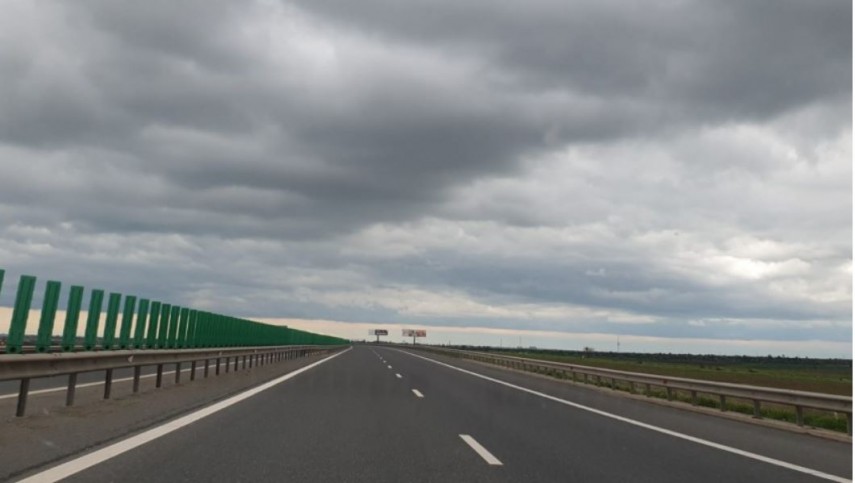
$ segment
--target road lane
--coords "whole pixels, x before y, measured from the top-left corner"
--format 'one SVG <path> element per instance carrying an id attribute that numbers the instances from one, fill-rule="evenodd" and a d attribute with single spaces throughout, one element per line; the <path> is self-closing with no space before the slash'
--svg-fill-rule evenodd
<path id="1" fill-rule="evenodd" d="M 208 481 L 528 481 L 773 481 L 778 482 L 823 481 L 808 475 L 678 439 L 570 407 L 447 368 L 388 348 L 360 346 L 325 364 L 211 416 L 76 475 L 70 481 Z M 835 462 L 824 464 L 849 476 L 842 466 L 848 459 L 842 451 L 852 446 L 739 423 L 751 430 L 744 434 L 759 433 L 758 441 L 768 441 L 771 434 L 781 437 L 782 445 L 768 449 L 773 457 L 787 452 L 793 436 L 806 454 L 817 450 Z M 668 412 L 683 424 L 689 419 L 702 428 L 708 425 L 725 426 L 721 431 L 730 433 L 735 422 L 629 400 L 598 393 L 629 413 L 651 412 L 653 420 Z M 587 389 L 519 374 L 504 374 L 567 397 L 595 400 Z M 473 441 L 486 452 L 474 451 Z"/>
<path id="2" fill-rule="evenodd" d="M 459 434 L 423 418 L 422 400 L 414 397 L 408 386 L 377 360 L 367 347 L 357 348 L 306 373 L 182 429 L 73 476 L 68 481 L 312 481 L 376 481 L 381 482 L 422 481 L 455 481 L 482 482 L 497 481 L 495 471 L 459 439 Z"/>
<path id="3" fill-rule="evenodd" d="M 425 367 L 433 364 L 389 348 L 377 351 L 398 367 L 414 385 L 426 387 L 431 394 L 429 407 L 440 404 L 436 414 L 446 418 L 455 416 L 472 431 L 481 431 L 490 448 L 514 454 L 526 454 L 522 462 L 531 472 L 518 477 L 530 480 L 547 481 L 565 474 L 574 474 L 583 481 L 598 480 L 611 481 L 633 468 L 640 469 L 676 458 L 681 463 L 669 466 L 665 473 L 652 468 L 634 475 L 633 481 L 643 481 L 652 474 L 650 481 L 714 481 L 719 478 L 744 480 L 748 474 L 763 481 L 823 481 L 780 468 L 762 468 L 770 465 L 735 455 L 725 455 L 719 450 L 699 448 L 694 444 L 572 408 L 443 367 Z M 677 410 L 582 387 L 469 363 L 468 369 L 573 400 L 583 399 L 588 405 L 632 415 L 638 419 L 658 423 L 676 420 L 670 429 L 684 430 L 691 435 L 729 443 L 734 441 L 736 447 L 836 475 L 851 478 L 852 453 L 851 445 L 686 411 Z M 512 458 L 499 456 L 508 469 L 519 467 Z M 546 468 L 564 467 L 566 471 L 547 474 Z M 463 367 L 463 361 L 451 359 L 444 362 Z M 620 462 L 616 474 L 609 474 L 616 461 Z M 590 472 L 579 469 L 593 465 L 597 469 Z M 585 455 L 581 460 L 570 463 L 579 455 Z M 613 455 L 627 453 L 615 460 Z"/>

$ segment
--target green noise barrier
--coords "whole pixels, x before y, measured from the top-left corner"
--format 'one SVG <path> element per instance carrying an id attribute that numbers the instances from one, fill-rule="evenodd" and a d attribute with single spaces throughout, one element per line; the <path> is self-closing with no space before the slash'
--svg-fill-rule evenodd
<path id="1" fill-rule="evenodd" d="M 0 323 L 0 353 L 53 352 L 142 349 L 179 349 L 297 345 L 339 345 L 350 343 L 345 339 L 278 326 L 129 295 L 111 292 L 107 298 L 106 316 L 102 317 L 105 293 L 102 289 L 90 289 L 83 338 L 77 336 L 85 290 L 81 285 L 69 286 L 64 323 L 55 320 L 62 298 L 62 283 L 55 280 L 47 281 L 41 294 L 41 311 L 36 332 L 29 335 L 27 324 L 37 286 L 36 276 L 21 275 L 17 288 L 12 316 L 7 329 Z M 2 292 L 5 270 L 0 268 L 0 290 Z M 62 323 L 61 335 L 53 335 L 57 323 Z"/>

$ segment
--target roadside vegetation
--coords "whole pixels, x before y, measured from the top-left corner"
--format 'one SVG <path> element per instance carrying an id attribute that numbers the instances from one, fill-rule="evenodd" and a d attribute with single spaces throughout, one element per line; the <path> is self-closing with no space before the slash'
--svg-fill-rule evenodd
<path id="1" fill-rule="evenodd" d="M 547 350 L 543 349 L 500 349 L 489 347 L 460 346 L 455 348 L 497 353 L 504 355 L 625 371 L 667 376 L 779 388 L 852 396 L 852 359 L 822 359 L 776 356 L 737 356 L 674 354 L 619 353 L 613 352 Z M 807 426 L 843 432 L 847 431 L 845 415 L 805 409 L 804 421 Z M 764 404 L 760 412 L 764 418 L 795 422 L 796 416 L 792 407 Z M 754 409 L 750 402 L 729 398 L 726 403 L 726 410 L 751 415 Z M 700 406 L 720 409 L 720 401 L 716 398 L 700 396 L 697 401 Z M 615 388 L 606 380 L 597 384 L 618 390 L 631 391 L 629 387 L 619 382 Z M 691 403 L 689 395 L 675 392 L 673 399 Z M 545 375 L 565 379 L 564 373 L 557 371 L 546 371 Z M 665 399 L 665 391 L 652 390 L 650 396 Z"/>
<path id="2" fill-rule="evenodd" d="M 567 351 L 540 349 L 499 349 L 487 347 L 459 347 L 464 349 L 500 353 L 506 355 L 650 374 L 744 384 L 843 395 L 852 395 L 852 359 L 822 359 L 776 356 L 731 356 L 711 355 L 626 353 L 583 351 Z"/>

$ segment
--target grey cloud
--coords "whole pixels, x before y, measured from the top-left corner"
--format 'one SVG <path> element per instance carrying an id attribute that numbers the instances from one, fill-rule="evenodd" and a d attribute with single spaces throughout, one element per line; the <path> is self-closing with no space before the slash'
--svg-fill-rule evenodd
<path id="1" fill-rule="evenodd" d="M 572 3 L 548 0 L 521 4 L 513 2 L 410 2 L 406 7 L 390 8 L 383 2 L 351 2 L 325 0 L 300 3 L 304 7 L 349 26 L 388 36 L 392 42 L 401 39 L 437 45 L 442 48 L 470 50 L 498 60 L 507 70 L 542 89 L 571 90 L 609 99 L 634 98 L 657 104 L 646 113 L 655 121 L 671 117 L 726 120 L 766 118 L 828 96 L 848 104 L 851 97 L 851 3 L 839 1 L 809 2 L 614 2 L 584 1 Z"/>
<path id="2" fill-rule="evenodd" d="M 842 1 L 794 2 L 413 2 L 401 4 L 316 0 L 296 3 L 186 2 L 38 2 L 0 22 L 0 260 L 4 268 L 253 315 L 440 324 L 614 332 L 657 336 L 762 337 L 767 326 L 735 323 L 687 324 L 687 320 L 774 320 L 783 327 L 780 338 L 838 340 L 851 322 L 842 273 L 851 269 L 851 183 L 839 181 L 851 173 L 851 3 Z M 451 293 L 488 306 L 571 306 L 656 319 L 650 323 L 604 322 L 596 317 L 560 318 L 410 313 L 381 299 L 401 287 L 438 294 Z M 721 257 L 755 270 L 794 259 L 792 272 L 740 278 L 721 265 Z M 780 245 L 795 253 L 734 255 L 742 238 Z M 682 244 L 662 238 L 662 232 L 689 240 Z M 468 231 L 469 222 L 492 228 Z M 371 238 L 373 227 L 391 228 Z"/>

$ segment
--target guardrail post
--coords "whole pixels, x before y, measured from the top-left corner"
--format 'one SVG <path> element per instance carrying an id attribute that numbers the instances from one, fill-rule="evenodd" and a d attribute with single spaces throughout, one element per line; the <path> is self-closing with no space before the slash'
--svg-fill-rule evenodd
<path id="1" fill-rule="evenodd" d="M 215 375 L 219 375 L 220 373 L 220 359 L 219 356 L 216 360 L 215 369 Z"/>
<path id="2" fill-rule="evenodd" d="M 726 396 L 722 394 L 722 395 L 719 396 L 720 409 L 723 413 L 727 411 L 726 402 Z"/>
<path id="3" fill-rule="evenodd" d="M 231 358 L 230 357 L 226 357 L 225 360 L 225 373 L 229 373 L 230 369 Z"/>
<path id="4" fill-rule="evenodd" d="M 850 412 L 851 413 L 846 413 L 847 421 L 847 434 L 851 436 L 852 436 L 852 413 Z"/>
<path id="5" fill-rule="evenodd" d="M 181 373 L 181 368 L 182 364 L 178 361 L 175 366 L 175 383 L 176 385 L 180 383 Z"/>
<path id="6" fill-rule="evenodd" d="M 205 359 L 204 366 L 204 378 L 208 378 L 209 374 L 209 360 L 207 359 Z"/>
<path id="7" fill-rule="evenodd" d="M 163 364 L 158 364 L 156 370 L 156 388 L 160 388 L 162 385 L 163 368 Z"/>
<path id="8" fill-rule="evenodd" d="M 195 380 L 196 367 L 197 363 L 194 359 L 194 361 L 191 361 L 191 365 L 190 378 L 191 382 Z"/>
<path id="9" fill-rule="evenodd" d="M 697 406 L 698 404 L 698 402 L 697 391 L 693 390 L 691 392 L 690 390 L 691 398 L 691 403 L 693 406 Z"/>
<path id="10" fill-rule="evenodd" d="M 16 417 L 22 417 L 25 415 L 29 390 L 30 382 L 30 378 L 24 378 L 20 380 L 19 393 L 17 403 L 16 413 Z"/>
<path id="11" fill-rule="evenodd" d="M 113 369 L 106 369 L 105 374 L 105 381 L 103 399 L 110 399 L 111 393 L 113 373 Z"/>
<path id="12" fill-rule="evenodd" d="M 48 281 L 46 287 L 45 293 L 43 301 L 37 337 L 36 348 L 37 352 L 49 352 L 51 344 L 56 312 L 61 288 L 61 283 L 57 281 Z"/>
<path id="13" fill-rule="evenodd" d="M 132 392 L 134 393 L 138 393 L 139 391 L 141 371 L 142 366 L 134 366 L 133 379 L 133 387 Z"/>
<path id="14" fill-rule="evenodd" d="M 796 422 L 799 427 L 804 426 L 803 413 L 803 408 L 800 406 L 795 406 L 796 416 Z"/>
<path id="15" fill-rule="evenodd" d="M 668 401 L 672 401 L 673 397 L 673 389 L 670 387 L 666 386 L 666 396 Z"/>
<path id="16" fill-rule="evenodd" d="M 22 275 L 19 282 L 12 316 L 11 323 L 7 337 L 6 353 L 21 353 L 28 316 L 31 306 L 33 293 L 36 281 L 36 277 L 27 275 Z"/>
<path id="17" fill-rule="evenodd" d="M 752 399 L 753 405 L 753 417 L 757 419 L 761 419 L 762 417 L 760 407 L 760 401 L 756 399 Z"/>
<path id="18" fill-rule="evenodd" d="M 234 371 L 237 372 L 238 370 L 239 357 L 238 359 L 237 355 L 234 359 Z"/>
<path id="19" fill-rule="evenodd" d="M 90 303 L 87 318 L 87 324 L 85 329 L 84 348 L 87 352 L 95 349 L 97 341 L 97 331 L 100 320 L 100 315 L 102 310 L 104 290 L 96 289 L 90 293 Z"/>
<path id="20" fill-rule="evenodd" d="M 76 388 L 77 377 L 77 373 L 73 373 L 68 376 L 67 390 L 66 397 L 66 406 L 70 407 L 74 404 Z"/>

